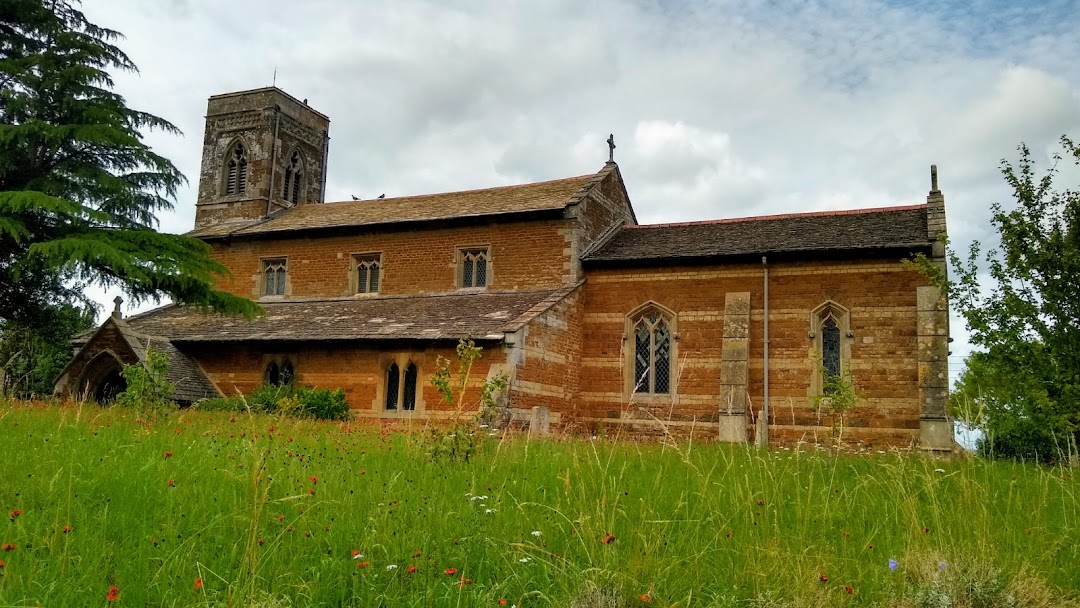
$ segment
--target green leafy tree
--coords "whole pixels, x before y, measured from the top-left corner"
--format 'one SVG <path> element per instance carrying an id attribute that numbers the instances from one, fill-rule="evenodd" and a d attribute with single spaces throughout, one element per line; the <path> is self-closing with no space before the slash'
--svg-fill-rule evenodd
<path id="1" fill-rule="evenodd" d="M 136 67 L 115 43 L 120 33 L 91 24 L 76 7 L 77 0 L 5 0 L 0 3 L 0 321 L 16 321 L 27 327 L 47 327 L 39 311 L 75 301 L 91 306 L 82 289 L 89 284 L 121 289 L 138 302 L 166 296 L 177 302 L 233 313 L 256 314 L 259 309 L 252 301 L 214 290 L 213 279 L 227 270 L 210 257 L 210 248 L 198 239 L 156 232 L 156 213 L 170 208 L 184 177 L 170 161 L 152 151 L 142 140 L 142 130 L 158 129 L 177 134 L 175 126 L 151 114 L 130 109 L 113 89 L 109 70 L 136 71 Z"/>
<path id="2" fill-rule="evenodd" d="M 94 316 L 90 310 L 69 305 L 47 307 L 36 312 L 36 317 L 49 329 L 45 331 L 17 322 L 0 322 L 0 393 L 22 398 L 51 394 L 56 377 L 68 363 L 72 353 L 71 340 L 74 335 L 93 326 Z"/>
<path id="3" fill-rule="evenodd" d="M 980 426 L 986 435 L 979 445 L 981 451 L 999 456 L 1048 459 L 1059 458 L 1064 451 L 1074 454 L 1080 432 L 1080 191 L 1055 189 L 1053 182 L 1062 159 L 1080 165 L 1080 147 L 1067 137 L 1060 138 L 1065 154 L 1054 155 L 1055 164 L 1039 177 L 1029 149 L 1021 143 L 1017 164 L 1002 160 L 1002 172 L 1014 195 L 1016 206 L 1008 210 L 993 204 L 992 222 L 1000 240 L 999 248 L 988 250 L 983 259 L 979 242 L 972 243 L 966 262 L 950 250 L 950 259 L 957 278 L 949 282 L 942 270 L 923 258 L 920 266 L 948 293 L 952 307 L 964 317 L 978 352 L 970 357 L 951 400 L 951 409 L 959 419 Z M 988 271 L 980 272 L 978 260 L 985 259 Z"/>

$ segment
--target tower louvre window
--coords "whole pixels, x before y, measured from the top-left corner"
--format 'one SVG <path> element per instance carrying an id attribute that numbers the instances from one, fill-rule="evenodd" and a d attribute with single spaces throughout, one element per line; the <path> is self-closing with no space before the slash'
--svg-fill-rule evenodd
<path id="1" fill-rule="evenodd" d="M 291 156 L 288 167 L 286 167 L 282 195 L 285 200 L 294 204 L 298 203 L 302 187 L 303 173 L 303 160 L 298 150 L 294 151 Z"/>
<path id="2" fill-rule="evenodd" d="M 229 154 L 226 168 L 226 180 L 225 189 L 227 195 L 241 194 L 246 192 L 247 176 L 247 166 L 246 151 L 242 143 L 237 142 L 234 146 Z"/>

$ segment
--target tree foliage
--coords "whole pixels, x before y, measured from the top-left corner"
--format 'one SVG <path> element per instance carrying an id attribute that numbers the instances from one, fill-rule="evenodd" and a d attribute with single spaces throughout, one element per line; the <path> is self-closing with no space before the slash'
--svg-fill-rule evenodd
<path id="1" fill-rule="evenodd" d="M 0 393 L 25 398 L 51 394 L 55 379 L 71 358 L 72 349 L 70 341 L 73 336 L 92 327 L 94 320 L 93 314 L 86 309 L 68 305 L 43 308 L 34 315 L 49 330 L 45 331 L 16 322 L 0 322 Z"/>
<path id="2" fill-rule="evenodd" d="M 157 232 L 156 212 L 169 210 L 184 177 L 169 160 L 155 153 L 143 140 L 142 131 L 158 129 L 177 134 L 175 126 L 151 114 L 131 109 L 113 89 L 110 70 L 136 71 L 136 67 L 116 44 L 120 33 L 91 24 L 70 0 L 5 0 L 0 3 L 0 320 L 41 328 L 48 321 L 38 313 L 70 302 L 93 306 L 81 290 L 89 284 L 121 289 L 137 302 L 167 296 L 178 302 L 232 313 L 255 314 L 259 307 L 249 300 L 214 290 L 213 279 L 227 270 L 210 257 L 210 248 L 198 239 Z"/>
<path id="3" fill-rule="evenodd" d="M 1020 144 L 1017 164 L 1002 160 L 1002 172 L 1015 197 L 1015 207 L 1007 210 L 995 203 L 992 218 L 1001 245 L 982 256 L 979 242 L 972 243 L 966 262 L 950 250 L 950 260 L 957 279 L 948 282 L 942 271 L 923 260 L 923 266 L 948 293 L 951 305 L 964 317 L 978 352 L 970 357 L 950 402 L 954 413 L 961 419 L 981 426 L 986 435 L 980 446 L 983 451 L 1010 457 L 1051 459 L 1074 447 L 1080 435 L 1080 191 L 1054 189 L 1054 180 L 1062 159 L 1080 165 L 1080 147 L 1067 137 L 1060 138 L 1065 153 L 1054 155 L 1054 164 L 1039 177 L 1028 146 Z M 981 258 L 986 262 L 985 271 L 979 268 Z"/>

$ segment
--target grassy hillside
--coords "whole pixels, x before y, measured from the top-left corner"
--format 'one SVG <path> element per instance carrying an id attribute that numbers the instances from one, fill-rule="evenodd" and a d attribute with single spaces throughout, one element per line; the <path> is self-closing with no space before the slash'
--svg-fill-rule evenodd
<path id="1" fill-rule="evenodd" d="M 490 436 L 475 463 L 430 462 L 420 435 L 383 434 L 369 428 L 254 416 L 187 412 L 164 417 L 147 427 L 127 411 L 0 404 L 0 507 L 9 518 L 0 525 L 0 605 L 100 606 L 114 596 L 116 605 L 143 606 L 502 606 L 827 606 L 987 606 L 1062 606 L 1080 590 L 1080 492 L 1071 471 L 967 460 L 947 461 L 894 454 L 834 457 L 814 451 L 760 451 L 744 446 L 693 444 L 676 447 L 606 440 L 540 441 Z"/>

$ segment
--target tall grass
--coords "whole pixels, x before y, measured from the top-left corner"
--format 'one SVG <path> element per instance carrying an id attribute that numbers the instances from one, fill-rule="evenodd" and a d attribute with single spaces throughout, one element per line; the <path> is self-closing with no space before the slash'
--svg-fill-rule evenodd
<path id="1" fill-rule="evenodd" d="M 894 453 L 847 457 L 797 450 L 761 451 L 742 445 L 666 445 L 593 440 L 531 441 L 525 437 L 490 437 L 474 463 L 431 462 L 419 438 L 344 424 L 188 411 L 160 418 L 149 428 L 121 409 L 0 405 L 0 506 L 10 518 L 0 524 L 0 543 L 16 547 L 0 552 L 0 605 L 82 606 L 104 604 L 110 586 L 119 588 L 118 604 L 137 606 L 498 606 L 585 606 L 599 598 L 617 605 L 707 606 L 762 605 L 932 605 L 920 595 L 938 575 L 981 568 L 1005 583 L 1027 584 L 1062 605 L 1080 589 L 1080 492 L 1070 470 L 962 459 L 951 461 Z"/>

